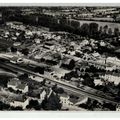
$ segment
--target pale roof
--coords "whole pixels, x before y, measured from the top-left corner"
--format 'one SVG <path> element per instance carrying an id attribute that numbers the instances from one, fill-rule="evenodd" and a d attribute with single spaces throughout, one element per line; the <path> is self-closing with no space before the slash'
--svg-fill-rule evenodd
<path id="1" fill-rule="evenodd" d="M 64 97 L 68 98 L 69 97 L 67 93 L 62 93 L 64 94 L 58 94 L 62 97 Z"/>
<path id="2" fill-rule="evenodd" d="M 25 89 L 26 85 L 24 84 L 18 84 L 16 88 L 23 90 Z"/>
<path id="3" fill-rule="evenodd" d="M 9 80 L 8 85 L 10 85 L 17 86 L 18 82 L 17 84 L 18 81 L 15 79 L 10 79 L 10 82 Z"/>

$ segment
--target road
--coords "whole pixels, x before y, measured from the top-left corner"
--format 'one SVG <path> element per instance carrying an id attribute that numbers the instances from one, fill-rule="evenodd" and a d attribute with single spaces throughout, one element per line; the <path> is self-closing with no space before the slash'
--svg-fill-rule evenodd
<path id="1" fill-rule="evenodd" d="M 41 77 L 46 79 L 49 80 L 49 81 L 54 83 L 66 90 L 70 91 L 74 94 L 75 93 L 79 95 L 82 95 L 80 94 L 84 95 L 88 96 L 88 97 L 93 99 L 98 100 L 109 102 L 116 104 L 120 104 L 114 100 L 114 99 L 109 96 L 103 96 L 99 94 L 95 94 L 90 91 L 87 91 L 81 88 L 79 88 L 75 86 L 65 82 L 58 80 L 57 80 L 54 78 L 50 78 L 49 76 L 45 75 L 41 75 L 37 73 L 35 73 L 31 71 L 21 67 L 14 64 L 8 63 L 0 62 L 0 66 L 7 68 L 6 67 L 9 69 L 11 69 L 11 68 L 16 70 L 17 71 L 27 73 L 31 75 L 38 76 L 36 77 Z"/>
<path id="2" fill-rule="evenodd" d="M 0 69 L 0 76 L 4 76 L 13 77 L 17 77 L 17 75 L 11 72 L 1 71 Z"/>

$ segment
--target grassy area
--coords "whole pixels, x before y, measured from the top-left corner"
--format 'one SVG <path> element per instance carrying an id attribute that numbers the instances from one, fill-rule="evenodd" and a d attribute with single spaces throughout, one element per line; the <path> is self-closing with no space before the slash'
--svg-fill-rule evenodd
<path id="1" fill-rule="evenodd" d="M 111 21 L 111 22 L 115 20 L 112 18 L 105 17 L 101 18 L 103 17 L 99 18 L 94 17 L 92 18 L 86 18 L 84 19 L 90 20 L 103 21 L 109 21 L 107 22 Z"/>

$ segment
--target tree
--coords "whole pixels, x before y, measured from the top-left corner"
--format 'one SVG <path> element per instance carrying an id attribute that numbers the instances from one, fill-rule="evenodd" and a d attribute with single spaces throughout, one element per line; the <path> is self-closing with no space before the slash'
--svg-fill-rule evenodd
<path id="1" fill-rule="evenodd" d="M 41 83 L 43 87 L 45 85 L 46 81 L 46 79 L 44 79 Z"/>
<path id="2" fill-rule="evenodd" d="M 17 48 L 11 47 L 11 52 L 17 52 Z"/>
<path id="3" fill-rule="evenodd" d="M 104 31 L 103 29 L 104 34 L 107 34 L 108 30 L 108 25 L 106 25 L 103 27 Z"/>
<path id="4" fill-rule="evenodd" d="M 22 111 L 23 110 L 22 107 L 18 106 L 17 107 L 11 106 L 10 108 L 11 110 Z"/>
<path id="5" fill-rule="evenodd" d="M 19 79 L 24 80 L 28 78 L 28 74 L 26 73 L 25 73 L 21 75 L 17 77 L 19 77 Z"/>
<path id="6" fill-rule="evenodd" d="M 61 94 L 64 93 L 64 89 L 62 88 L 58 88 L 57 91 L 57 93 Z"/>
<path id="7" fill-rule="evenodd" d="M 72 58 L 72 60 L 70 60 L 69 64 L 68 69 L 72 69 L 71 70 L 75 67 L 75 62 Z"/>
<path id="8" fill-rule="evenodd" d="M 116 109 L 116 105 L 111 103 L 103 103 L 102 107 L 103 105 L 103 108 L 108 108 L 110 110 L 115 111 Z"/>
<path id="9" fill-rule="evenodd" d="M 98 24 L 96 23 L 90 23 L 89 26 L 90 35 L 92 36 L 96 36 L 98 32 Z"/>
<path id="10" fill-rule="evenodd" d="M 85 36 L 88 35 L 89 35 L 89 25 L 86 23 L 85 23 L 81 25 L 80 30 L 81 35 Z"/>
<path id="11" fill-rule="evenodd" d="M 60 110 L 62 105 L 61 105 L 59 96 L 53 92 L 52 92 L 50 96 L 49 97 L 48 99 L 47 97 L 43 100 L 42 104 L 42 108 L 45 110 Z"/>
<path id="12" fill-rule="evenodd" d="M 10 77 L 4 75 L 0 75 L 0 86 L 7 87 L 7 84 L 10 79 Z"/>
<path id="13" fill-rule="evenodd" d="M 95 87 L 94 81 L 95 80 L 91 78 L 88 73 L 85 73 L 84 77 L 83 75 L 84 81 L 82 83 L 85 85 L 92 87 Z"/>
<path id="14" fill-rule="evenodd" d="M 57 84 L 55 84 L 54 86 L 53 84 L 52 90 L 55 91 L 56 91 L 57 87 Z"/>
<path id="15" fill-rule="evenodd" d="M 44 67 L 35 67 L 34 72 L 37 72 L 41 74 L 44 74 Z"/>
<path id="16" fill-rule="evenodd" d="M 110 27 L 108 30 L 108 35 L 110 35 L 111 37 L 112 33 L 112 29 Z"/>
<path id="17" fill-rule="evenodd" d="M 27 48 L 24 49 L 23 48 L 21 52 L 23 52 L 21 53 L 27 56 L 29 53 L 29 49 Z"/>
<path id="18" fill-rule="evenodd" d="M 77 29 L 78 28 L 80 27 L 80 22 L 72 20 L 71 22 L 71 26 Z"/>
<path id="19" fill-rule="evenodd" d="M 114 28 L 114 34 L 116 37 L 119 36 L 119 29 L 118 28 Z"/>
<path id="20" fill-rule="evenodd" d="M 64 79 L 69 80 L 72 78 L 71 74 L 69 73 L 65 73 L 64 78 Z"/>
<path id="21" fill-rule="evenodd" d="M 60 94 L 64 93 L 64 89 L 60 87 L 58 89 L 57 85 L 54 85 L 52 88 L 52 89 L 55 93 Z"/>
<path id="22" fill-rule="evenodd" d="M 65 25 L 67 24 L 67 18 L 63 17 L 60 19 L 60 24 Z"/>
<path id="23" fill-rule="evenodd" d="M 103 26 L 100 26 L 99 31 L 99 33 L 102 33 L 103 28 L 101 27 Z"/>
<path id="24" fill-rule="evenodd" d="M 34 108 L 36 110 L 40 110 L 41 108 L 41 107 L 38 101 L 36 100 L 30 100 L 29 105 L 26 106 L 27 110 L 28 109 Z"/>
<path id="25" fill-rule="evenodd" d="M 113 14 L 113 18 L 115 22 L 116 21 L 117 15 L 115 14 Z"/>
<path id="26" fill-rule="evenodd" d="M 9 104 L 6 104 L 1 101 L 0 102 L 0 110 L 7 110 L 11 107 L 10 106 Z"/>
<path id="27" fill-rule="evenodd" d="M 18 37 L 18 39 L 17 37 L 18 41 L 20 41 L 21 42 L 25 40 L 25 31 L 21 31 L 21 32 Z"/>

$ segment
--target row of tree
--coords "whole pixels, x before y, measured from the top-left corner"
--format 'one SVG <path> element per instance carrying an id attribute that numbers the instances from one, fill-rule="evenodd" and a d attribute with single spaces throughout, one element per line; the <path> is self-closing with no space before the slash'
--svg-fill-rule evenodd
<path id="1" fill-rule="evenodd" d="M 6 16 L 7 15 L 3 15 L 6 17 L 4 17 L 6 21 L 14 20 L 22 22 L 26 24 L 29 24 L 38 26 L 41 25 L 39 26 L 49 27 L 53 32 L 53 30 L 58 31 L 56 30 L 60 31 L 64 31 L 80 35 L 87 37 L 85 36 L 96 38 L 96 39 L 100 38 L 100 39 L 102 38 L 114 36 L 118 36 L 120 33 L 118 28 L 115 28 L 113 32 L 112 29 L 108 27 L 108 25 L 103 26 L 103 27 L 98 24 L 94 22 L 88 23 L 90 24 L 86 23 L 81 24 L 79 21 L 75 20 L 70 20 L 65 17 L 62 17 L 60 18 L 49 15 L 42 14 L 26 15 L 21 15 L 20 13 L 18 14 L 12 13 L 8 15 Z"/>

